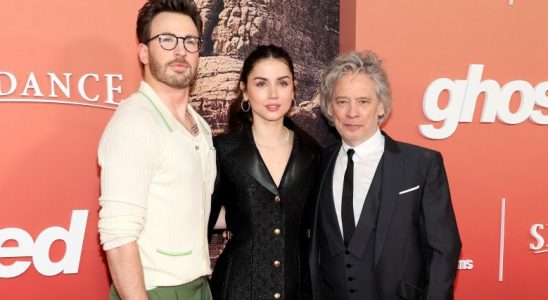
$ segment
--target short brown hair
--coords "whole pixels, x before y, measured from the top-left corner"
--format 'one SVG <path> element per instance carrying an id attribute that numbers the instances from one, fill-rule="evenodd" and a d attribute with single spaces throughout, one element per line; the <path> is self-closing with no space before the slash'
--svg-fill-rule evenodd
<path id="1" fill-rule="evenodd" d="M 149 0 L 140 10 L 138 15 L 136 32 L 139 43 L 146 43 L 150 38 L 151 23 L 154 17 L 158 14 L 164 12 L 171 12 L 184 14 L 190 17 L 197 28 L 201 38 L 202 28 L 202 22 L 199 11 L 194 1 L 190 0 Z"/>

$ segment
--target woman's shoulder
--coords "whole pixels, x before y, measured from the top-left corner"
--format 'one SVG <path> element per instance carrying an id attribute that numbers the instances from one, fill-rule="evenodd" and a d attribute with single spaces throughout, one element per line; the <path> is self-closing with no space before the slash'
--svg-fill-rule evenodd
<path id="1" fill-rule="evenodd" d="M 293 125 L 293 128 L 290 128 L 294 131 L 295 135 L 296 142 L 300 143 L 313 151 L 317 153 L 321 152 L 322 147 L 321 146 L 314 137 L 304 130 L 297 125 Z"/>
<path id="2" fill-rule="evenodd" d="M 226 144 L 239 144 L 247 141 L 248 140 L 247 136 L 243 130 L 242 131 L 234 130 L 228 130 L 223 133 L 219 134 L 214 137 L 213 138 L 214 143 L 219 144 L 219 143 Z"/>
<path id="3" fill-rule="evenodd" d="M 230 130 L 226 132 L 213 137 L 213 143 L 216 150 L 218 154 L 227 153 L 232 151 L 232 150 L 237 148 L 244 144 L 251 143 L 247 135 L 244 131 Z"/>

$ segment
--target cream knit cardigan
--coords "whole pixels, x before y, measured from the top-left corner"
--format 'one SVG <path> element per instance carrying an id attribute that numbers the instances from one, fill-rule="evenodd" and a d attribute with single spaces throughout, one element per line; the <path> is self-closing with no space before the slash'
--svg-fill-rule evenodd
<path id="1" fill-rule="evenodd" d="M 178 122 L 151 87 L 143 81 L 138 91 L 122 102 L 107 126 L 99 144 L 98 156 L 101 169 L 101 184 L 99 232 L 104 251 L 115 248 L 133 241 L 137 242 L 143 266 L 146 288 L 151 289 L 160 286 L 171 286 L 183 284 L 210 273 L 207 233 L 207 223 L 210 211 L 210 201 L 216 174 L 216 163 L 210 127 L 189 105 L 189 111 L 198 123 L 200 134 L 195 138 Z"/>

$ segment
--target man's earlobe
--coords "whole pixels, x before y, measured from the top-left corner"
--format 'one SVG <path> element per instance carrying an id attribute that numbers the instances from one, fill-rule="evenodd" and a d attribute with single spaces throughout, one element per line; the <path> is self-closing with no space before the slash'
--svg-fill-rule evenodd
<path id="1" fill-rule="evenodd" d="M 378 113 L 378 117 L 381 118 L 385 115 L 385 110 L 383 105 L 381 105 L 383 104 L 379 105 Z"/>
<path id="2" fill-rule="evenodd" d="M 148 48 L 147 46 L 143 44 L 139 44 L 138 49 L 138 54 L 140 62 L 144 65 L 147 65 L 149 62 Z"/>

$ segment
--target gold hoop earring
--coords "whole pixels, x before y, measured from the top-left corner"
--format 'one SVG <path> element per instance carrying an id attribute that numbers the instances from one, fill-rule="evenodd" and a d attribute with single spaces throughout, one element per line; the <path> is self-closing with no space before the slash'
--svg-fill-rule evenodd
<path id="1" fill-rule="evenodd" d="M 243 112 L 249 112 L 251 106 L 248 99 L 244 98 L 243 98 L 241 102 L 241 108 Z M 247 107 L 245 110 L 244 106 L 244 103 L 247 103 Z"/>

